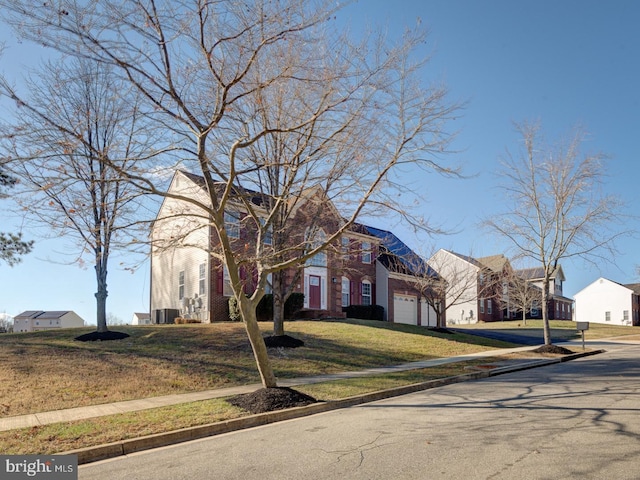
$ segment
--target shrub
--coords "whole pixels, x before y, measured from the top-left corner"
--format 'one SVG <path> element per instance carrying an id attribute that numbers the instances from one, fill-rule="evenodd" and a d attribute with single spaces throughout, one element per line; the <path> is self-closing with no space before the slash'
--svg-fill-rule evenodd
<path id="1" fill-rule="evenodd" d="M 384 307 L 377 305 L 351 305 L 347 307 L 344 307 L 343 310 L 346 314 L 348 318 L 352 318 L 370 320 L 378 320 L 382 321 L 384 318 Z"/>
<path id="2" fill-rule="evenodd" d="M 285 303 L 284 310 L 284 318 L 289 319 L 293 317 L 298 312 L 303 308 L 304 304 L 304 294 L 300 293 L 294 292 L 289 297 Z"/>
<path id="3" fill-rule="evenodd" d="M 259 303 L 256 308 L 256 315 L 259 320 L 264 321 L 268 321 L 273 319 L 273 294 L 265 294 Z M 304 304 L 304 293 L 292 293 L 285 303 L 284 310 L 284 318 L 289 319 L 302 309 Z M 231 321 L 241 321 L 241 315 L 235 297 L 229 297 L 229 317 Z"/>
<path id="4" fill-rule="evenodd" d="M 257 318 L 261 321 L 267 321 L 272 320 L 273 316 L 273 294 L 265 294 L 261 300 L 256 308 L 256 312 Z"/>
<path id="5" fill-rule="evenodd" d="M 241 321 L 241 316 L 239 307 L 236 299 L 233 295 L 232 297 L 230 297 L 228 301 L 229 311 L 229 319 L 232 321 Z"/>

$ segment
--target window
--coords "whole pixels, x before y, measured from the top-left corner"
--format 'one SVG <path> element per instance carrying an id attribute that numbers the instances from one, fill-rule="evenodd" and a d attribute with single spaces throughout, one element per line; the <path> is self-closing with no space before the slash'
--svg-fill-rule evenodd
<path id="1" fill-rule="evenodd" d="M 263 243 L 266 245 L 272 245 L 273 239 L 273 229 L 271 225 L 269 225 L 267 229 L 263 231 Z M 261 218 L 260 221 L 261 227 L 264 227 L 265 223 L 265 220 Z"/>
<path id="2" fill-rule="evenodd" d="M 482 297 L 480 300 L 480 313 L 483 314 L 485 313 L 484 300 Z"/>
<path id="3" fill-rule="evenodd" d="M 361 246 L 362 252 L 362 263 L 368 264 L 372 263 L 372 256 L 371 243 L 369 242 L 362 242 Z"/>
<path id="4" fill-rule="evenodd" d="M 179 274 L 179 278 L 178 282 L 179 286 L 179 300 L 183 300 L 185 293 L 185 272 L 180 270 Z"/>
<path id="5" fill-rule="evenodd" d="M 532 301 L 531 312 L 531 316 L 533 317 L 537 317 L 539 314 L 539 309 L 538 304 L 535 300 L 533 303 Z"/>
<path id="6" fill-rule="evenodd" d="M 628 322 L 629 318 L 629 312 L 628 310 L 624 310 L 623 313 L 623 320 L 626 322 Z"/>
<path id="7" fill-rule="evenodd" d="M 322 229 L 319 229 L 312 234 L 307 230 L 305 236 L 307 240 L 309 250 L 310 249 L 314 249 L 318 247 L 323 244 L 326 239 L 326 235 Z M 312 257 L 307 261 L 307 266 L 327 267 L 327 255 L 325 251 L 321 251 Z"/>
<path id="8" fill-rule="evenodd" d="M 350 280 L 346 277 L 342 277 L 342 286 L 341 290 L 342 294 L 342 306 L 345 307 L 350 305 Z"/>
<path id="9" fill-rule="evenodd" d="M 199 265 L 199 295 L 205 295 L 206 293 L 206 263 L 203 263 Z"/>
<path id="10" fill-rule="evenodd" d="M 492 314 L 492 301 L 493 300 L 489 299 L 487 301 L 487 312 L 488 314 Z"/>
<path id="11" fill-rule="evenodd" d="M 223 295 L 229 297 L 234 295 L 233 290 L 231 286 L 229 272 L 225 264 L 223 267 Z"/>
<path id="12" fill-rule="evenodd" d="M 484 273 L 480 273 L 479 277 L 479 281 L 480 285 L 484 285 L 485 280 L 485 276 Z"/>
<path id="13" fill-rule="evenodd" d="M 609 322 L 611 319 L 611 313 L 610 311 L 606 311 L 605 314 L 605 321 Z"/>
<path id="14" fill-rule="evenodd" d="M 228 237 L 233 238 L 240 238 L 240 215 L 236 212 L 224 212 L 224 219 L 225 227 Z"/>
<path id="15" fill-rule="evenodd" d="M 371 283 L 368 281 L 363 281 L 361 285 L 362 291 L 362 305 L 371 305 Z"/>
<path id="16" fill-rule="evenodd" d="M 345 237 L 341 237 L 341 252 L 343 257 L 346 261 L 349 257 L 349 252 L 350 242 L 349 238 Z"/>

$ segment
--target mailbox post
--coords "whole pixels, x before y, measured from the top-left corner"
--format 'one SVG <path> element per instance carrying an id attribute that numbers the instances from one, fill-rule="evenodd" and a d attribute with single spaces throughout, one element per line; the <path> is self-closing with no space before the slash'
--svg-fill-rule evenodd
<path id="1" fill-rule="evenodd" d="M 589 322 L 576 322 L 576 329 L 581 332 L 582 336 L 582 342 L 583 350 L 585 350 L 585 335 L 584 331 L 589 329 Z"/>

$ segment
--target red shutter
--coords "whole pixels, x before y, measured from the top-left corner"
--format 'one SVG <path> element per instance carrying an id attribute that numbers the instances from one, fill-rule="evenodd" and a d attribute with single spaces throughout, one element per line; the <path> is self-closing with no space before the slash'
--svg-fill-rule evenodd
<path id="1" fill-rule="evenodd" d="M 350 280 L 350 305 L 356 305 L 355 298 L 355 288 L 356 286 L 355 281 Z"/>
<path id="2" fill-rule="evenodd" d="M 216 272 L 216 293 L 220 295 L 224 294 L 223 293 L 223 269 L 221 266 Z"/>

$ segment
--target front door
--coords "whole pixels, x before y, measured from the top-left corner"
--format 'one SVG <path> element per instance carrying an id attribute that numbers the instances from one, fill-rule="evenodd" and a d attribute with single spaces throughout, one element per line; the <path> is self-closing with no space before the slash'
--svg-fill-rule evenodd
<path id="1" fill-rule="evenodd" d="M 309 308 L 314 309 L 321 309 L 321 276 L 311 275 L 309 277 Z"/>

